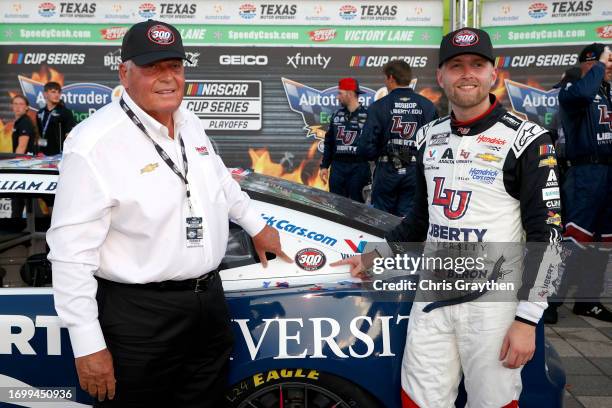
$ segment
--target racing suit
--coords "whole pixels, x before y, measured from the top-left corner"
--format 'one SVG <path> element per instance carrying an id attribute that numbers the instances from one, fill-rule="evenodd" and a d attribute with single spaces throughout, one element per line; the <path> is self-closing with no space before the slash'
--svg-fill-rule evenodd
<path id="1" fill-rule="evenodd" d="M 370 181 L 371 175 L 369 163 L 364 157 L 357 154 L 357 144 L 367 118 L 367 109 L 360 104 L 354 112 L 350 112 L 345 106 L 334 113 L 330 120 L 330 124 L 325 136 L 323 157 L 320 168 L 331 168 L 329 183 L 330 192 L 338 194 L 359 202 L 364 202 L 362 190 Z"/>
<path id="2" fill-rule="evenodd" d="M 543 242 L 556 242 L 561 238 L 559 213 L 560 205 L 555 157 L 551 139 L 547 131 L 536 124 L 521 119 L 509 113 L 490 95 L 492 106 L 485 114 L 468 122 L 458 122 L 450 116 L 431 122 L 417 133 L 416 140 L 418 151 L 416 170 L 417 188 L 411 213 L 385 237 L 395 252 L 399 242 L 433 241 L 442 242 L 463 241 L 467 242 L 514 243 L 526 241 Z M 523 285 L 518 291 L 519 300 L 501 302 L 470 301 L 451 303 L 445 306 L 414 302 L 412 309 L 402 365 L 402 399 L 404 407 L 448 408 L 453 406 L 463 371 L 469 407 L 516 407 L 521 390 L 521 370 L 505 368 L 499 358 L 504 336 L 515 319 L 536 326 L 546 306 L 546 297 L 551 287 L 551 267 L 558 267 L 559 258 L 544 251 L 529 250 L 524 260 Z"/>
<path id="3" fill-rule="evenodd" d="M 372 195 L 372 203 L 374 207 L 399 216 L 406 216 L 412 204 L 415 188 L 415 176 L 416 146 L 414 136 L 417 130 L 425 124 L 438 117 L 437 112 L 431 101 L 406 87 L 393 89 L 388 95 L 372 104 L 368 111 L 368 118 L 358 148 L 358 153 L 365 156 L 369 160 L 377 160 L 374 176 Z"/>

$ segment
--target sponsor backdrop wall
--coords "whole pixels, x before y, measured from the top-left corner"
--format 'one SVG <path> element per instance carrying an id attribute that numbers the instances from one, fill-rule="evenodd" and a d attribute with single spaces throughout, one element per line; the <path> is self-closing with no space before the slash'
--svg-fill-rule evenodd
<path id="1" fill-rule="evenodd" d="M 578 64 L 578 55 L 584 46 L 593 42 L 612 44 L 612 3 L 608 0 L 532 1 L 489 1 L 483 4 L 481 19 L 481 25 L 491 36 L 495 49 L 496 65 L 499 70 L 499 76 L 497 94 L 501 96 L 506 106 L 527 118 L 549 128 L 556 122 L 554 118 L 558 109 L 557 89 L 552 89 L 553 85 L 559 82 L 564 71 Z"/>
<path id="2" fill-rule="evenodd" d="M 413 68 L 415 90 L 434 100 L 443 115 L 448 108 L 436 84 L 437 50 L 442 34 L 443 14 L 442 1 L 233 1 L 155 2 L 133 1 L 113 2 L 3 1 L 0 5 L 0 62 L 2 69 L 0 80 L 0 149 L 10 152 L 10 95 L 24 92 L 35 110 L 43 102 L 42 86 L 48 79 L 63 83 L 65 100 L 80 121 L 121 94 L 117 77 L 121 38 L 132 23 L 150 18 L 171 22 L 180 29 L 192 64 L 186 64 L 185 105 L 200 117 L 228 166 L 252 167 L 257 171 L 323 187 L 317 176 L 321 140 L 327 127 L 330 114 L 339 107 L 335 98 L 338 78 L 349 76 L 357 78 L 364 89 L 363 101 L 366 105 L 385 94 L 381 65 L 392 59 L 405 59 Z M 556 109 L 556 94 L 546 92 L 566 68 L 577 63 L 577 55 L 583 44 L 610 36 L 610 8 L 606 1 L 588 1 L 559 6 L 562 2 L 489 2 L 484 5 L 482 22 L 499 48 L 497 64 L 502 70 L 497 93 L 510 106 L 508 95 L 516 111 L 546 124 Z M 579 18 L 567 13 L 583 13 Z M 553 44 L 542 50 L 540 44 Z"/>

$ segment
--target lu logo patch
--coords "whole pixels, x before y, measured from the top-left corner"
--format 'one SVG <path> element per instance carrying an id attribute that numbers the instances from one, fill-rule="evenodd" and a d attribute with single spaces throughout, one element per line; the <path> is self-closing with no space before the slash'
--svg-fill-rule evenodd
<path id="1" fill-rule="evenodd" d="M 196 152 L 200 154 L 201 155 L 207 155 L 209 154 L 208 150 L 206 146 L 195 147 Z"/>

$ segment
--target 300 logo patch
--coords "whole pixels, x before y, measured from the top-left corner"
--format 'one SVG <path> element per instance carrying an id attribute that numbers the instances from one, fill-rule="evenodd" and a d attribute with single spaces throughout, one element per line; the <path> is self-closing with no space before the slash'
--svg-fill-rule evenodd
<path id="1" fill-rule="evenodd" d="M 155 25 L 148 30 L 148 36 L 151 41 L 157 44 L 164 45 L 168 45 L 174 43 L 175 39 L 172 31 L 168 27 L 161 25 Z"/>
<path id="2" fill-rule="evenodd" d="M 323 252 L 317 249 L 313 248 L 305 248 L 297 252 L 295 256 L 295 261 L 298 266 L 302 269 L 308 271 L 313 271 L 321 269 L 326 263 L 326 258 Z"/>

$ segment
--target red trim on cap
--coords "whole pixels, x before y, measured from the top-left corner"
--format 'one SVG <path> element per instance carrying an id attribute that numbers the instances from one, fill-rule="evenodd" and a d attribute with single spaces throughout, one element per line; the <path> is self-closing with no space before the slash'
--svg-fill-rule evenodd
<path id="1" fill-rule="evenodd" d="M 402 408 L 419 408 L 419 407 L 408 395 L 403 389 L 401 392 L 401 398 Z"/>
<path id="2" fill-rule="evenodd" d="M 514 400 L 509 403 L 505 405 L 502 407 L 500 408 L 519 408 L 518 401 L 519 400 Z"/>
<path id="3" fill-rule="evenodd" d="M 498 103 L 497 97 L 496 99 L 495 97 L 494 101 L 488 109 L 482 114 L 474 118 L 470 119 L 466 121 L 459 121 L 453 118 L 453 126 L 462 127 L 469 126 L 478 121 L 479 121 L 488 115 L 494 110 Z"/>

